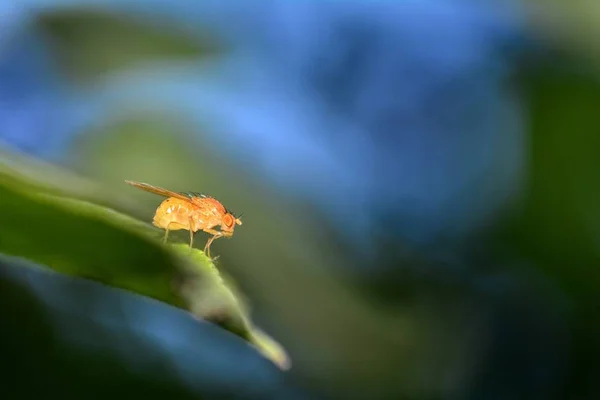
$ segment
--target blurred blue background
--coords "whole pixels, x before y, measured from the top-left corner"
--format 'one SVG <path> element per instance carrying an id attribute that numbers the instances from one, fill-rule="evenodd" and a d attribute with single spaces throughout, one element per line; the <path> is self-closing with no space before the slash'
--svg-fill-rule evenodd
<path id="1" fill-rule="evenodd" d="M 123 179 L 143 181 L 175 190 L 210 192 L 245 219 L 232 240 L 214 242 L 222 264 L 246 294 L 257 318 L 288 350 L 295 366 L 287 374 L 297 388 L 274 398 L 310 393 L 309 398 L 522 399 L 593 399 L 600 394 L 597 381 L 600 334 L 598 287 L 600 280 L 600 139 L 597 124 L 600 41 L 594 35 L 600 9 L 590 2 L 569 6 L 553 1 L 480 2 L 463 0 L 377 2 L 359 1 L 109 1 L 30 0 L 0 3 L 0 140 L 3 146 L 54 163 L 102 183 L 109 193 L 129 193 Z M 139 204 L 135 216 L 149 221 L 158 199 L 132 192 Z"/>

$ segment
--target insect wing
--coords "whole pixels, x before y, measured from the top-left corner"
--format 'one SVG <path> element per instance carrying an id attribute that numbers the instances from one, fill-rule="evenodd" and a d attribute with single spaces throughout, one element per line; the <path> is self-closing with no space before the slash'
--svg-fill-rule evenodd
<path id="1" fill-rule="evenodd" d="M 176 198 L 190 202 L 190 198 L 180 193 L 172 191 L 145 183 L 130 181 L 126 180 L 125 182 L 133 186 L 143 190 L 149 192 L 160 195 L 166 197 L 172 197 Z"/>

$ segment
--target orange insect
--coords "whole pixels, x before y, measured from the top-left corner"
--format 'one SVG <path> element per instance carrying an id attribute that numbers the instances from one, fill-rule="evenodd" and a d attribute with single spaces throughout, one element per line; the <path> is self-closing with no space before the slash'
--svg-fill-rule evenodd
<path id="1" fill-rule="evenodd" d="M 222 205 L 219 201 L 208 195 L 192 192 L 176 192 L 143 183 L 125 180 L 125 182 L 133 186 L 149 192 L 168 197 L 158 206 L 153 219 L 153 225 L 160 228 L 165 229 L 164 242 L 167 241 L 169 231 L 176 230 L 190 230 L 190 248 L 193 247 L 194 234 L 200 230 L 213 235 L 206 243 L 204 251 L 210 259 L 210 246 L 215 239 L 222 237 L 230 238 L 233 234 L 235 225 L 242 225 L 242 221 Z M 220 225 L 221 231 L 213 229 Z"/>

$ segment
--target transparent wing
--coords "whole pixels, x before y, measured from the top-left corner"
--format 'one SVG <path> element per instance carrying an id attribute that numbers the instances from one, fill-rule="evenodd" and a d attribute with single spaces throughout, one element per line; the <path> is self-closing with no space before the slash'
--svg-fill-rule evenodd
<path id="1" fill-rule="evenodd" d="M 176 192 L 155 186 L 145 183 L 137 182 L 126 180 L 125 182 L 132 186 L 136 187 L 145 191 L 167 197 L 172 197 L 191 202 L 191 199 L 187 196 L 181 193 Z"/>

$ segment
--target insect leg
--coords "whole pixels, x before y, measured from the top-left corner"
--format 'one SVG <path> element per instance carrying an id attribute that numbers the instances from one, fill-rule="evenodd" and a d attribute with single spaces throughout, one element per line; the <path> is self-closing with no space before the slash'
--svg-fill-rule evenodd
<path id="1" fill-rule="evenodd" d="M 220 232 L 212 229 L 205 229 L 205 232 L 213 234 L 213 235 L 207 242 L 204 249 L 205 254 L 210 258 L 211 258 L 210 253 L 210 246 L 214 240 L 224 235 Z"/>
<path id="2" fill-rule="evenodd" d="M 193 230 L 192 225 L 193 227 L 193 222 L 192 218 L 189 218 L 189 223 L 190 241 L 190 249 L 193 248 L 194 231 Z"/>
<path id="3" fill-rule="evenodd" d="M 205 246 L 204 251 L 207 256 L 207 257 L 211 258 L 210 253 L 210 245 L 215 238 L 215 236 L 212 236 L 207 242 Z"/>
<path id="4" fill-rule="evenodd" d="M 165 228 L 165 234 L 163 238 L 163 243 L 167 243 L 167 241 L 169 233 L 169 229 L 170 221 Z"/>

